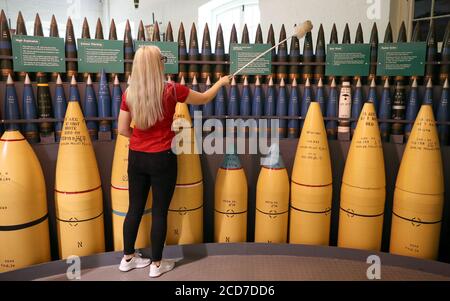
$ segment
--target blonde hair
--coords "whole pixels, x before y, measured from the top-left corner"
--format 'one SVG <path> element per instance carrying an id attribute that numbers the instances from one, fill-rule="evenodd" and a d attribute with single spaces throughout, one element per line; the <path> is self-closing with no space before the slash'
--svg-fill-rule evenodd
<path id="1" fill-rule="evenodd" d="M 162 100 L 164 88 L 164 66 L 161 57 L 161 53 L 159 48 L 155 46 L 144 46 L 139 48 L 135 54 L 133 64 L 130 84 L 127 90 L 126 101 L 131 113 L 132 118 L 139 129 L 146 129 L 152 126 L 159 120 L 163 120 L 163 107 Z"/>

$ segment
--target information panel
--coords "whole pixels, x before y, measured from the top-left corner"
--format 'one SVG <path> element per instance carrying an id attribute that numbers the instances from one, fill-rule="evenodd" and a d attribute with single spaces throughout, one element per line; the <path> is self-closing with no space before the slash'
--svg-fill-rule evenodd
<path id="1" fill-rule="evenodd" d="M 257 56 L 271 48 L 271 44 L 230 44 L 230 59 L 231 63 L 230 68 L 230 73 L 233 73 L 242 67 Z M 258 75 L 267 75 L 271 74 L 271 52 L 269 52 L 251 64 L 240 72 L 239 74 Z"/>
<path id="2" fill-rule="evenodd" d="M 65 57 L 65 47 L 63 38 L 26 36 L 20 35 L 13 35 L 12 38 L 13 63 L 14 71 L 31 72 L 66 72 Z"/>
<path id="3" fill-rule="evenodd" d="M 366 76 L 369 74 L 370 66 L 370 44 L 331 44 L 327 45 L 326 68 L 326 75 L 345 76 Z"/>
<path id="4" fill-rule="evenodd" d="M 378 58 L 377 75 L 382 76 L 424 76 L 426 49 L 426 42 L 412 42 L 410 43 L 385 43 L 379 44 L 378 51 Z"/>
<path id="5" fill-rule="evenodd" d="M 78 72 L 101 72 L 102 68 L 108 73 L 124 73 L 124 58 L 123 41 L 87 39 L 77 39 L 78 49 Z"/>

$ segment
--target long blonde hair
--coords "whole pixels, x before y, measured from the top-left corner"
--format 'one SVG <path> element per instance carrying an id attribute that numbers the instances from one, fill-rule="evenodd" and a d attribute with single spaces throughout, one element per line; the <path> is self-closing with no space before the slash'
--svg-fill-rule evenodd
<path id="1" fill-rule="evenodd" d="M 139 48 L 135 54 L 133 64 L 130 84 L 127 90 L 126 101 L 136 126 L 141 129 L 146 129 L 152 126 L 159 120 L 163 120 L 163 107 L 162 100 L 164 88 L 164 66 L 161 57 L 161 53 L 159 48 L 155 46 L 144 46 Z"/>

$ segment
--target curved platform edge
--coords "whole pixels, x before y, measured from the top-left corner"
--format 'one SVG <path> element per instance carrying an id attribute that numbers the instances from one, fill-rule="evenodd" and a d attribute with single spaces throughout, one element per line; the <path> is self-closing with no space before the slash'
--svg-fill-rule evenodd
<path id="1" fill-rule="evenodd" d="M 367 260 L 370 255 L 378 255 L 382 265 L 404 268 L 433 274 L 448 277 L 450 278 L 450 264 L 441 262 L 396 255 L 380 252 L 351 249 L 341 248 L 330 246 L 317 246 L 290 244 L 241 243 L 222 244 L 216 243 L 205 243 L 207 244 L 184 245 L 179 245 L 165 246 L 163 258 L 179 259 L 183 258 L 192 261 L 200 259 L 208 256 L 223 255 L 276 255 L 310 257 L 328 258 L 355 261 L 368 264 Z M 0 273 L 0 281 L 28 281 L 66 273 L 73 261 L 59 260 L 40 264 L 10 272 Z M 101 253 L 89 256 L 81 257 L 81 269 L 83 270 L 114 265 L 118 265 L 123 255 L 122 251 Z M 144 257 L 150 257 L 151 253 L 150 248 L 140 250 Z"/>

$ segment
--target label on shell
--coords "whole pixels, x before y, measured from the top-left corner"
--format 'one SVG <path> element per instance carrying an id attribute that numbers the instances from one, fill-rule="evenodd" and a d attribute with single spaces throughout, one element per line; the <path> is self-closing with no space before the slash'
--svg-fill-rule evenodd
<path id="1" fill-rule="evenodd" d="M 80 129 L 81 122 L 84 122 L 84 119 L 81 120 L 77 117 L 68 117 L 70 118 L 65 118 L 64 125 L 60 142 L 60 146 L 67 145 L 80 146 L 84 146 L 91 145 L 91 141 L 87 135 L 86 136 L 87 132 L 83 134 Z"/>

